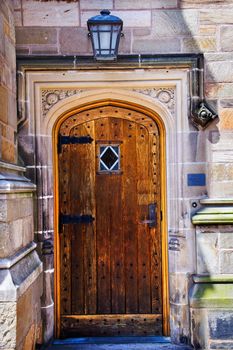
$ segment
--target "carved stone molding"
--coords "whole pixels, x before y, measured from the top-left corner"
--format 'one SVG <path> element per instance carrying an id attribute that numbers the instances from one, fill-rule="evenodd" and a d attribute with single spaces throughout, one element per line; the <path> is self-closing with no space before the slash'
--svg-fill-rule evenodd
<path id="1" fill-rule="evenodd" d="M 147 95 L 157 100 L 166 106 L 172 114 L 173 116 L 175 112 L 175 89 L 171 88 L 147 88 L 145 89 L 133 89 L 133 91 L 141 93 L 145 95 Z"/>
<path id="2" fill-rule="evenodd" d="M 43 89 L 41 93 L 42 110 L 42 114 L 44 118 L 48 112 L 55 104 L 64 99 L 71 96 L 81 93 L 84 90 L 78 89 Z"/>
<path id="3" fill-rule="evenodd" d="M 66 98 L 74 95 L 79 94 L 85 90 L 79 89 L 43 89 L 41 93 L 42 105 L 42 114 L 44 118 L 49 110 L 57 103 L 62 100 Z M 138 89 L 132 89 L 132 91 L 147 95 L 157 100 L 166 106 L 174 116 L 175 110 L 175 89 L 171 88 L 140 88 Z"/>

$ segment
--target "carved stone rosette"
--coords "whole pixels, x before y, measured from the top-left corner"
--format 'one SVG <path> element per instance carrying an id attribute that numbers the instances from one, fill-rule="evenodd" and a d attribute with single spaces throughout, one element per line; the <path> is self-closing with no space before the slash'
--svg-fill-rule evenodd
<path id="1" fill-rule="evenodd" d="M 55 104 L 64 99 L 71 96 L 81 93 L 84 90 L 76 89 L 43 89 L 41 93 L 41 97 L 42 103 L 41 102 L 42 108 L 42 114 L 44 118 L 48 112 Z"/>
<path id="2" fill-rule="evenodd" d="M 157 100 L 166 106 L 172 114 L 173 116 L 175 112 L 175 89 L 171 88 L 147 88 L 145 89 L 133 89 L 133 91 L 141 93 L 145 95 L 147 95 Z"/>

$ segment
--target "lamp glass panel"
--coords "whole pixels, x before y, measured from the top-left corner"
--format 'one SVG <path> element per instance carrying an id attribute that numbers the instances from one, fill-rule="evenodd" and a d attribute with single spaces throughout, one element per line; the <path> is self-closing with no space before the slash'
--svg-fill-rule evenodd
<path id="1" fill-rule="evenodd" d="M 116 47 L 117 39 L 119 31 L 120 26 L 118 25 L 114 25 L 112 29 L 112 43 L 111 47 L 113 54 L 114 52 Z"/>
<path id="2" fill-rule="evenodd" d="M 110 47 L 111 33 L 111 25 L 101 25 L 99 26 L 100 44 L 100 48 L 101 50 L 105 50 L 109 51 Z"/>
<path id="3" fill-rule="evenodd" d="M 99 49 L 99 45 L 98 34 L 97 30 L 98 32 L 98 26 L 92 26 L 91 29 L 93 41 L 94 49 L 98 51 Z"/>

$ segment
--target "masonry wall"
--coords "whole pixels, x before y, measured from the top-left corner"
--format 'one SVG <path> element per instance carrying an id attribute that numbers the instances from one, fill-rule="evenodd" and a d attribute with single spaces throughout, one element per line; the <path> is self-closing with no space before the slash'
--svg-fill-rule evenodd
<path id="1" fill-rule="evenodd" d="M 24 350 L 33 349 L 41 333 L 41 324 L 40 299 L 42 292 L 42 264 L 36 251 L 36 245 L 34 241 L 34 219 L 33 196 L 36 187 L 25 177 L 25 168 L 18 164 L 17 139 L 16 85 L 16 68 L 15 35 L 13 1 L 7 0 L 0 0 L 0 7 L 0 348 L 8 350 Z"/>
<path id="2" fill-rule="evenodd" d="M 182 230 L 173 234 L 175 238 L 177 233 L 181 253 L 175 250 L 170 252 L 170 266 L 175 266 L 174 273 L 170 273 L 170 285 L 174 292 L 170 294 L 172 321 L 175 325 L 173 339 L 178 342 L 185 342 L 190 340 L 189 318 L 190 320 L 189 307 L 190 275 L 197 273 L 204 276 L 210 273 L 216 273 L 217 277 L 212 281 L 206 281 L 207 289 L 211 290 L 210 284 L 228 284 L 233 273 L 231 261 L 233 253 L 232 238 L 233 230 L 232 225 L 200 225 L 196 231 L 191 222 L 191 203 L 206 195 L 214 200 L 221 197 L 227 199 L 232 213 L 233 181 L 233 152 L 232 148 L 233 120 L 233 0 L 96 0 L 62 1 L 14 0 L 17 56 L 74 55 L 92 55 L 91 45 L 86 26 L 87 19 L 97 14 L 102 8 L 107 8 L 124 20 L 124 35 L 121 39 L 119 54 L 138 54 L 204 53 L 204 92 L 207 100 L 219 116 L 207 129 L 198 131 L 191 125 L 189 131 L 179 139 L 184 141 L 185 145 L 179 145 L 180 152 L 177 166 L 180 167 L 183 181 L 180 196 L 180 201 L 182 208 L 182 216 L 176 218 Z M 40 184 L 43 174 L 46 170 L 35 163 L 33 148 L 27 147 L 25 135 L 26 122 L 19 133 L 22 147 L 22 155 L 26 166 L 37 167 L 33 175 L 39 184 L 39 193 L 42 187 L 49 187 L 44 190 L 46 205 L 40 207 L 41 212 L 38 216 L 38 239 L 52 240 L 53 215 L 48 213 L 48 208 L 52 208 L 51 183 L 45 181 Z M 203 281 L 196 279 L 192 308 L 193 321 L 192 342 L 202 348 L 210 348 L 209 334 L 199 334 L 197 330 L 208 329 L 208 321 L 211 325 L 211 318 L 224 319 L 224 311 L 229 312 L 219 294 L 216 298 L 217 302 L 213 305 L 196 302 L 196 290 Z M 49 288 L 49 297 L 44 298 L 45 329 L 50 327 L 45 338 L 51 337 L 52 333 L 53 302 L 50 287 L 49 276 L 46 284 Z M 188 173 L 206 173 L 207 179 L 206 186 L 189 187 L 186 182 Z M 222 316 L 218 316 L 217 309 L 224 310 Z M 228 280 L 225 279 L 219 275 L 228 275 Z M 204 308 L 205 318 L 201 317 Z M 52 270 L 50 260 L 48 269 Z"/>
<path id="3" fill-rule="evenodd" d="M 14 0 L 16 32 L 17 55 L 91 55 L 91 44 L 87 34 L 86 20 L 104 8 L 108 8 L 116 15 L 122 18 L 124 22 L 124 36 L 121 40 L 119 54 L 134 54 L 151 53 L 155 54 L 178 53 L 204 53 L 205 61 L 205 93 L 207 99 L 219 114 L 219 122 L 210 135 L 210 141 L 207 146 L 214 150 L 214 155 L 209 160 L 208 175 L 210 179 L 208 191 L 209 196 L 233 196 L 233 156 L 229 157 L 227 163 L 220 160 L 215 147 L 219 148 L 219 130 L 226 135 L 220 139 L 222 149 L 229 148 L 229 133 L 233 128 L 233 43 L 232 39 L 233 33 L 233 2 L 229 0 L 222 1 L 216 0 L 146 0 L 142 1 L 136 0 L 92 0 L 88 1 L 82 0 L 69 2 L 65 1 L 56 1 Z"/>
<path id="4" fill-rule="evenodd" d="M 3 0 L 0 3 L 0 159 L 5 161 L 15 163 L 17 155 L 16 144 L 16 129 L 17 125 L 16 110 L 16 66 L 15 43 L 14 15 L 13 10 L 13 2 Z"/>

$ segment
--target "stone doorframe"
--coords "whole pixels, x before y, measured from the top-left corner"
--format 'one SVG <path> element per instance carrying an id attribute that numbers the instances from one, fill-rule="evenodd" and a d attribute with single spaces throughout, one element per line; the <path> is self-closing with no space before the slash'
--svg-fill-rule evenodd
<path id="1" fill-rule="evenodd" d="M 58 121 L 79 109 L 94 103 L 101 103 L 111 101 L 120 102 L 143 109 L 156 118 L 164 132 L 164 180 L 166 172 L 166 181 L 163 186 L 164 192 L 163 208 L 166 215 L 165 224 L 163 228 L 166 251 L 164 259 L 164 268 L 169 265 L 167 270 L 169 275 L 170 324 L 171 338 L 177 342 L 188 342 L 190 338 L 188 292 L 189 276 L 196 272 L 195 251 L 195 231 L 190 219 L 192 202 L 206 194 L 206 187 L 187 196 L 188 189 L 184 180 L 190 168 L 185 162 L 189 151 L 185 147 L 187 135 L 195 130 L 189 121 L 190 105 L 190 77 L 193 69 L 190 63 L 164 68 L 151 65 L 142 68 L 139 64 L 135 67 L 96 67 L 77 69 L 73 67 L 45 67 L 19 64 L 19 109 L 21 113 L 19 121 L 19 151 L 27 169 L 27 174 L 37 185 L 37 201 L 36 236 L 43 254 L 48 257 L 44 261 L 44 294 L 42 300 L 42 316 L 44 320 L 44 342 L 48 341 L 53 335 L 54 316 L 53 285 L 52 249 L 54 236 L 54 230 L 57 226 L 57 201 L 54 201 L 54 166 L 56 150 L 55 139 L 55 132 Z M 196 169 L 202 173 L 204 165 L 199 162 L 191 164 Z M 164 327 L 164 333 L 168 335 L 168 327 Z M 164 298 L 168 298 L 167 292 Z M 168 249 L 169 257 L 167 261 Z"/>

